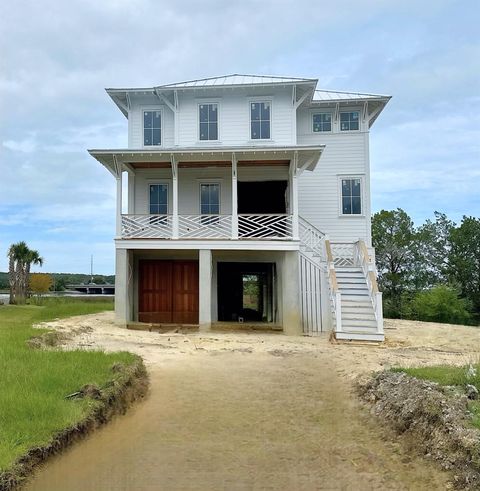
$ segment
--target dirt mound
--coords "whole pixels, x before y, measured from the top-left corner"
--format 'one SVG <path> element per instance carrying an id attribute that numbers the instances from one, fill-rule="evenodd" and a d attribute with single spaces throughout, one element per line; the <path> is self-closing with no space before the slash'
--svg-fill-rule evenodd
<path id="1" fill-rule="evenodd" d="M 471 426 L 471 416 L 468 410 L 468 398 L 451 388 L 442 387 L 435 383 L 416 379 L 400 372 L 383 371 L 367 381 L 359 382 L 357 389 L 362 399 L 372 404 L 372 411 L 396 430 L 414 449 L 439 462 L 444 469 L 452 470 L 455 476 L 455 484 L 461 489 L 480 489 L 480 431 Z"/>

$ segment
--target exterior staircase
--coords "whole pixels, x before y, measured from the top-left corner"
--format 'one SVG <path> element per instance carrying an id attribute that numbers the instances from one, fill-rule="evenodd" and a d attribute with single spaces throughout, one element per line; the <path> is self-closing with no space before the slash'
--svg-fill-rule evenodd
<path id="1" fill-rule="evenodd" d="M 382 301 L 382 295 L 378 288 L 374 261 L 363 240 L 348 243 L 332 242 L 320 231 L 304 219 L 300 218 L 300 266 L 302 305 L 302 321 L 305 334 L 314 335 L 326 330 L 322 323 L 321 301 L 323 295 L 328 294 L 330 299 L 329 305 L 331 310 L 330 323 L 336 338 L 340 340 L 384 341 Z"/>
<path id="2" fill-rule="evenodd" d="M 341 331 L 335 334 L 337 339 L 365 340 L 372 341 L 383 341 L 383 334 L 377 332 L 378 328 L 376 317 L 367 282 L 363 271 L 361 267 L 336 267 L 336 273 L 338 288 L 341 294 Z"/>

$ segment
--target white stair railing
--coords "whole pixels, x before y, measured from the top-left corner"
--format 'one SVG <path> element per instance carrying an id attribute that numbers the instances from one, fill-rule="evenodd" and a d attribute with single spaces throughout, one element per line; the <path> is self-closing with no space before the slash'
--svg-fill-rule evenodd
<path id="1" fill-rule="evenodd" d="M 383 315 L 382 294 L 379 290 L 376 275 L 375 266 L 366 246 L 365 242 L 360 238 L 356 244 L 355 259 L 362 269 L 366 280 L 373 306 L 377 325 L 377 333 L 383 334 L 384 330 L 383 321 Z"/>
<path id="2" fill-rule="evenodd" d="M 299 234 L 300 238 L 301 246 L 306 249 L 321 260 L 321 261 L 325 261 L 325 253 L 324 246 L 325 234 L 319 230 L 302 217 L 299 217 Z"/>
<path id="3" fill-rule="evenodd" d="M 329 283 L 329 291 L 334 315 L 335 327 L 335 332 L 342 332 L 342 316 L 341 293 L 338 287 L 338 285 L 335 268 L 334 258 L 332 254 L 332 248 L 329 239 L 324 239 L 325 248 L 325 252 L 327 263 L 327 268 Z"/>

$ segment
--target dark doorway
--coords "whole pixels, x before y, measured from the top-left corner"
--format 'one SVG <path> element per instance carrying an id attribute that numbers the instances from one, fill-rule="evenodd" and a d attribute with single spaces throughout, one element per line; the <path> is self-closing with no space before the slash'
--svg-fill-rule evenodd
<path id="1" fill-rule="evenodd" d="M 223 263 L 218 263 L 217 272 L 218 312 L 218 320 L 226 322 L 236 321 L 253 322 L 271 322 L 275 321 L 274 302 L 274 285 L 275 265 L 271 263 Z"/>
<path id="2" fill-rule="evenodd" d="M 286 197 L 287 181 L 263 181 L 261 182 L 238 182 L 238 214 L 286 214 Z"/>

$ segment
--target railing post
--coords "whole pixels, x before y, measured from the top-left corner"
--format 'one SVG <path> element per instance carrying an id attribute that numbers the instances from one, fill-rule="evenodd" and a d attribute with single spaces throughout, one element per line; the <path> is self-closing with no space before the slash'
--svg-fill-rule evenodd
<path id="1" fill-rule="evenodd" d="M 172 179 L 172 239 L 179 239 L 179 228 L 178 205 L 178 164 L 175 159 L 174 155 L 171 155 Z"/>
<path id="2" fill-rule="evenodd" d="M 341 292 L 337 291 L 335 294 L 336 300 L 335 302 L 336 306 L 336 332 L 342 332 L 342 319 L 341 298 Z"/>
<path id="3" fill-rule="evenodd" d="M 377 292 L 376 295 L 376 303 L 377 325 L 377 331 L 379 334 L 383 334 L 384 332 L 383 309 L 382 296 L 382 292 Z"/>
<path id="4" fill-rule="evenodd" d="M 231 192 L 232 198 L 232 222 L 231 226 L 232 232 L 232 239 L 234 240 L 238 239 L 238 190 L 237 186 L 238 182 L 237 173 L 237 160 L 235 154 L 232 154 L 232 188 Z"/>

